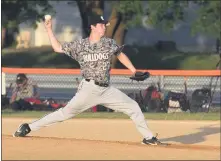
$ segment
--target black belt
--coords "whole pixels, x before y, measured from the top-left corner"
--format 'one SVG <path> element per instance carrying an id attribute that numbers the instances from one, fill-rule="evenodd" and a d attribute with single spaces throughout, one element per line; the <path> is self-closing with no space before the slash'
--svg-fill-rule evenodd
<path id="1" fill-rule="evenodd" d="M 94 81 L 96 85 L 103 87 L 108 87 L 110 85 L 106 83 L 101 83 L 96 81 Z M 90 82 L 91 79 L 84 79 L 88 82 Z"/>

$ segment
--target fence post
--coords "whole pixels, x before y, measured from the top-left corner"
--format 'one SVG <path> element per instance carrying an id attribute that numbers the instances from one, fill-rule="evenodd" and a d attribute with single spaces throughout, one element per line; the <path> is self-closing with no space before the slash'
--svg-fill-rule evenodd
<path id="1" fill-rule="evenodd" d="M 6 73 L 2 72 L 2 81 L 1 79 L 2 83 L 2 88 L 1 86 L 2 90 L 2 95 L 5 95 L 6 93 L 6 81 L 5 74 Z"/>
<path id="2" fill-rule="evenodd" d="M 160 87 L 163 92 L 164 90 L 164 75 L 160 75 Z"/>

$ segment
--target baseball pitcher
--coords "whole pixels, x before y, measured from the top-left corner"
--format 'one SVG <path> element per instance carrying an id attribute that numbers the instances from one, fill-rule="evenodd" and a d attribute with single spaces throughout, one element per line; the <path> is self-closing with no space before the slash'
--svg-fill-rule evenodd
<path id="1" fill-rule="evenodd" d="M 143 137 L 142 144 L 157 145 L 162 144 L 147 126 L 143 113 L 137 103 L 119 90 L 110 85 L 110 78 L 111 58 L 113 54 L 116 55 L 120 62 L 128 68 L 135 77 L 143 74 L 137 71 L 128 58 L 122 51 L 122 48 L 116 44 L 115 40 L 108 38 L 104 36 L 106 28 L 110 23 L 104 20 L 102 16 L 91 14 L 89 20 L 90 34 L 88 38 L 76 40 L 72 42 L 66 42 L 62 44 L 57 40 L 52 30 L 52 21 L 50 16 L 45 17 L 45 27 L 52 46 L 55 52 L 60 53 L 64 53 L 71 58 L 76 60 L 80 65 L 82 76 L 83 78 L 78 87 L 78 90 L 76 94 L 69 102 L 66 106 L 35 121 L 30 123 L 25 123 L 19 126 L 18 130 L 14 133 L 13 137 L 23 137 L 32 131 L 35 131 L 47 126 L 70 119 L 84 111 L 98 104 L 102 105 L 108 108 L 122 112 L 129 116 L 135 124 L 137 129 Z"/>

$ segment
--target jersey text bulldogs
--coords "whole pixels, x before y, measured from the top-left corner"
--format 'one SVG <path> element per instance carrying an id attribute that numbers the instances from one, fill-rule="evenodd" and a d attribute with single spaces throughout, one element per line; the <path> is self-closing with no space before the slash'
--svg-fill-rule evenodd
<path id="1" fill-rule="evenodd" d="M 84 61 L 87 62 L 96 61 L 100 60 L 104 60 L 108 59 L 108 54 L 106 53 L 101 53 L 99 54 L 93 54 L 83 55 Z"/>

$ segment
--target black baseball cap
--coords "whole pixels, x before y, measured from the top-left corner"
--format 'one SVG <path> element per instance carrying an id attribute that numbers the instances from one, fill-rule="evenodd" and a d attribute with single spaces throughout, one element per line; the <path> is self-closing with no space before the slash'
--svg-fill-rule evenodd
<path id="1" fill-rule="evenodd" d="M 99 23 L 104 24 L 106 25 L 104 26 L 109 26 L 110 24 L 108 21 L 104 20 L 103 16 L 102 15 L 98 15 L 98 14 L 92 12 L 92 13 L 89 14 L 89 19 L 88 20 L 89 28 L 91 25 L 95 25 Z"/>
<path id="2" fill-rule="evenodd" d="M 16 77 L 16 83 L 19 84 L 23 83 L 27 78 L 25 74 L 23 73 L 19 73 Z"/>

